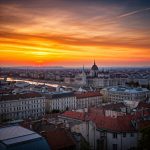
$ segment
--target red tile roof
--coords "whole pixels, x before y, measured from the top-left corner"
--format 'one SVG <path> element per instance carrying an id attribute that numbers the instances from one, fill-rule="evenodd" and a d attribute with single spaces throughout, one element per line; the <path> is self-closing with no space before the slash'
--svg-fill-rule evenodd
<path id="1" fill-rule="evenodd" d="M 61 116 L 70 118 L 80 120 L 84 120 L 84 113 L 80 112 L 71 111 L 67 111 L 62 114 L 61 115 Z"/>
<path id="2" fill-rule="evenodd" d="M 97 92 L 93 92 L 89 91 L 91 92 L 83 92 L 79 94 L 80 93 L 76 93 L 75 95 L 77 98 L 78 99 L 86 98 L 91 97 L 103 96 L 102 95 L 101 93 L 96 91 Z"/>
<path id="3" fill-rule="evenodd" d="M 100 115 L 92 115 L 92 113 L 89 117 L 89 119 L 93 121 L 96 125 L 98 129 L 102 129 L 113 132 L 134 132 L 135 130 L 136 129 L 132 126 L 131 119 L 127 117 L 121 116 L 120 118 L 120 116 L 116 118 Z"/>
<path id="4" fill-rule="evenodd" d="M 134 132 L 135 130 L 132 125 L 131 121 L 132 117 L 130 116 L 123 116 L 115 118 L 111 117 L 105 116 L 104 115 L 100 113 L 92 112 L 86 114 L 82 112 L 66 112 L 62 114 L 62 116 L 74 119 L 83 120 L 81 121 L 85 120 L 89 120 L 93 121 L 96 125 L 96 127 L 102 129 L 107 130 L 113 132 Z"/>
<path id="5" fill-rule="evenodd" d="M 146 108 L 150 108 L 150 103 L 148 103 L 140 101 L 137 107 L 139 109 Z"/>
<path id="6" fill-rule="evenodd" d="M 127 107 L 123 104 L 125 103 L 116 103 L 112 104 L 108 104 L 103 106 L 102 105 L 103 109 L 110 110 L 121 110 L 119 109 Z"/>
<path id="7" fill-rule="evenodd" d="M 1 95 L 8 94 L 12 93 L 12 89 L 9 89 L 5 90 L 7 89 L 3 90 L 5 89 L 0 89 L 0 93 Z"/>
<path id="8" fill-rule="evenodd" d="M 50 146 L 52 150 L 67 149 L 69 147 L 75 147 L 76 144 L 74 140 L 70 134 L 69 132 L 62 128 L 59 128 L 52 130 L 45 133 L 44 132 L 45 136 L 43 136 L 47 139 L 48 143 Z"/>
<path id="9" fill-rule="evenodd" d="M 89 113 L 93 113 L 98 114 L 105 115 L 105 109 L 104 111 L 103 107 L 90 107 L 88 111 Z"/>

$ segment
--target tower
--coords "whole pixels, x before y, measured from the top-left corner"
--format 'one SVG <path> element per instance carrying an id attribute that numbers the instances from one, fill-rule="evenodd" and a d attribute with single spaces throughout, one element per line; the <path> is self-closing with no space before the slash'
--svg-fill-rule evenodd
<path id="1" fill-rule="evenodd" d="M 84 66 L 83 64 L 82 73 L 82 81 L 83 85 L 86 85 L 86 75 L 84 67 Z"/>
<path id="2" fill-rule="evenodd" d="M 92 67 L 91 68 L 90 72 L 90 76 L 95 77 L 99 76 L 98 75 L 98 68 L 95 62 L 95 61 L 94 59 L 94 63 Z"/>

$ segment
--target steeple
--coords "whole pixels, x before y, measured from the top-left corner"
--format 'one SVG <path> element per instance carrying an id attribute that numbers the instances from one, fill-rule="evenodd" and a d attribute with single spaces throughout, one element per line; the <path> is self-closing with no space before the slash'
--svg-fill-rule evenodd
<path id="1" fill-rule="evenodd" d="M 86 74 L 84 69 L 84 65 L 83 64 L 82 75 L 81 73 L 82 77 L 82 84 L 85 85 L 86 85 Z"/>
<path id="2" fill-rule="evenodd" d="M 84 66 L 83 64 L 82 73 L 83 74 L 85 74 L 85 71 Z"/>
<path id="3" fill-rule="evenodd" d="M 96 77 L 98 73 L 98 67 L 95 62 L 95 58 L 94 60 L 94 63 L 91 69 L 90 73 L 92 77 Z"/>
<path id="4" fill-rule="evenodd" d="M 95 58 L 94 60 L 94 63 L 91 69 L 92 70 L 98 70 L 98 68 L 95 62 Z"/>
<path id="5" fill-rule="evenodd" d="M 94 65 L 96 65 L 95 60 L 94 58 Z"/>

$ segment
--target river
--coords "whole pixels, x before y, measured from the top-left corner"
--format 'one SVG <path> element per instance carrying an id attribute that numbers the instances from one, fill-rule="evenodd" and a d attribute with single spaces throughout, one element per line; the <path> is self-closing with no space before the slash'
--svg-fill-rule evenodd
<path id="1" fill-rule="evenodd" d="M 26 79 L 17 79 L 11 78 L 7 78 L 7 81 L 18 81 L 25 82 L 30 84 L 39 85 L 45 85 L 53 87 L 56 87 L 60 85 L 61 84 L 57 84 L 47 83 L 48 81 L 47 82 L 45 81 L 46 82 L 39 80 L 41 81 L 36 80 L 38 81 L 33 81 Z M 63 85 L 62 85 L 60 86 L 67 87 Z"/>

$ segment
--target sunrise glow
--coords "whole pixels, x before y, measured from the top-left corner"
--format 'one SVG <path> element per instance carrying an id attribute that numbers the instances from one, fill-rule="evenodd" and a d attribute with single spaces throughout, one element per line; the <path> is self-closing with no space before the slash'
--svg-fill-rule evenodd
<path id="1" fill-rule="evenodd" d="M 84 64 L 89 67 L 94 58 L 99 66 L 149 66 L 150 62 L 150 23 L 147 19 L 150 15 L 150 8 L 143 5 L 135 7 L 131 7 L 121 4 L 114 3 L 112 4 L 95 1 L 91 2 L 81 1 L 69 1 L 51 0 L 49 1 L 45 0 L 41 1 L 37 0 L 33 0 L 29 1 L 14 1 L 10 2 L 2 1 L 0 4 L 0 16 L 1 20 L 0 27 L 0 64 L 3 66 L 53 66 L 64 66 L 68 67 L 73 66 L 81 66 Z"/>

